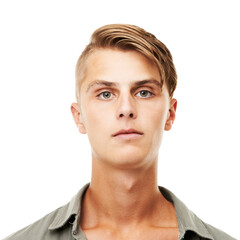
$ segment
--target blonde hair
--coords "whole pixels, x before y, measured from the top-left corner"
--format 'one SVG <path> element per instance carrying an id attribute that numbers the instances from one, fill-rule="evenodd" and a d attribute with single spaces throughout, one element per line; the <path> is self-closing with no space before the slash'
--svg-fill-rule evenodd
<path id="1" fill-rule="evenodd" d="M 131 50 L 139 52 L 156 65 L 159 71 L 161 79 L 161 84 L 166 83 L 169 93 L 171 99 L 177 84 L 177 76 L 175 67 L 173 63 L 172 56 L 170 52 L 167 47 L 152 34 L 139 27 L 134 25 L 122 24 L 109 24 L 101 27 L 94 31 L 91 37 L 90 42 L 86 47 L 80 56 L 77 62 L 76 67 L 75 76 L 76 74 L 76 99 L 79 100 L 80 94 L 81 83 L 85 77 L 85 64 L 89 55 L 96 49 L 103 48 L 114 48 L 122 50 Z"/>

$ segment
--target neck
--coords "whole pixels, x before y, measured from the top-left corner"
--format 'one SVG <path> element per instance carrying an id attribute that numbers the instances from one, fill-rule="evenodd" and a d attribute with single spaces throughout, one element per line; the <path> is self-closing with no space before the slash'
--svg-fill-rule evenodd
<path id="1" fill-rule="evenodd" d="M 92 176 L 91 183 L 85 195 L 83 203 L 83 214 L 81 222 L 86 223 L 87 226 L 94 226 L 101 225 L 101 223 L 111 222 L 111 224 L 120 225 L 137 224 L 145 219 L 151 219 L 156 211 L 163 202 L 164 199 L 158 189 L 157 180 L 157 158 L 152 165 L 145 168 L 127 170 L 117 169 L 110 166 L 103 165 L 100 161 L 94 161 L 93 158 Z M 96 216 L 93 218 L 89 216 Z"/>

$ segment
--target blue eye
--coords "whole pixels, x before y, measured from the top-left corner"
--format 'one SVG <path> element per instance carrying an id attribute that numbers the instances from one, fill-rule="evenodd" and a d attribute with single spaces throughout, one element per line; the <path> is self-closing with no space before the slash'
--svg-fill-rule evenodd
<path id="1" fill-rule="evenodd" d="M 146 90 L 142 90 L 140 91 L 135 95 L 138 96 L 139 96 L 143 98 L 147 98 L 152 96 L 153 95 L 150 91 Z"/>
<path id="2" fill-rule="evenodd" d="M 105 100 L 110 99 L 113 95 L 111 92 L 107 91 L 101 93 L 97 96 L 100 98 Z"/>

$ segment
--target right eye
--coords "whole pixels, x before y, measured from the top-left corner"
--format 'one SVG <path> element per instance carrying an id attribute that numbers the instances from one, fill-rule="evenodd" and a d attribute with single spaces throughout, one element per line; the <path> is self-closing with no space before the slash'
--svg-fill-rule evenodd
<path id="1" fill-rule="evenodd" d="M 105 91 L 101 93 L 96 96 L 103 100 L 107 100 L 113 97 L 113 94 L 112 93 L 108 91 Z"/>

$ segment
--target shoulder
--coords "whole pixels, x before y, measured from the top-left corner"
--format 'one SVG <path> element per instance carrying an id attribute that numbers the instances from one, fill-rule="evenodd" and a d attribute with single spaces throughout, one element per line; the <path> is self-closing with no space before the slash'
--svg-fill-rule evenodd
<path id="1" fill-rule="evenodd" d="M 177 217 L 180 235 L 181 237 L 185 236 L 184 239 L 192 239 L 191 235 L 198 236 L 198 238 L 196 239 L 226 240 L 233 240 L 235 239 L 224 232 L 204 222 L 195 214 L 189 209 L 187 207 L 182 201 L 175 196 L 172 192 L 165 188 L 161 187 L 159 187 L 160 190 L 164 197 L 171 202 L 172 202 L 175 208 Z"/>
<path id="2" fill-rule="evenodd" d="M 42 218 L 35 222 L 18 231 L 3 239 L 4 240 L 30 240 L 34 239 L 36 240 L 45 239 L 45 238 L 49 233 L 49 229 L 48 231 L 49 226 L 55 218 L 61 208 L 59 208 L 54 211 L 48 214 Z"/>
<path id="3" fill-rule="evenodd" d="M 42 218 L 26 227 L 7 237 L 2 240 L 41 240 L 45 239 L 52 240 L 62 240 L 69 239 L 69 236 L 76 230 L 78 217 L 77 216 L 80 212 L 81 201 L 84 193 L 90 184 L 85 184 L 80 190 L 71 200 L 70 202 L 63 206 L 53 211 Z"/>
<path id="4" fill-rule="evenodd" d="M 236 240 L 236 238 L 231 237 L 231 236 L 219 229 L 214 227 L 213 226 L 202 221 L 203 223 L 203 224 L 207 230 L 213 238 L 215 240 Z"/>

